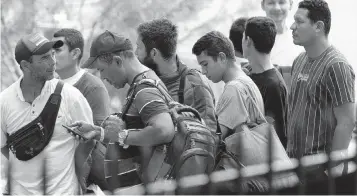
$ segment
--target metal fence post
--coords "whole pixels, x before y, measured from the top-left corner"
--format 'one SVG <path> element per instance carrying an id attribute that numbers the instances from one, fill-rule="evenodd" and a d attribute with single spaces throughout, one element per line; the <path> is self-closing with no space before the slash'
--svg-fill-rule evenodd
<path id="1" fill-rule="evenodd" d="M 46 195 L 47 191 L 47 180 L 46 178 L 47 170 L 46 163 L 47 165 L 46 156 L 44 156 L 42 169 L 43 185 L 43 194 Z"/>
<path id="2" fill-rule="evenodd" d="M 332 160 L 332 152 L 334 151 L 330 150 L 328 152 L 328 164 L 327 162 L 328 170 L 328 194 L 332 195 L 335 194 L 335 183 L 334 178 L 332 174 L 333 161 Z"/>
<path id="3" fill-rule="evenodd" d="M 12 176 L 11 172 L 13 168 L 12 169 L 12 164 L 10 162 L 10 154 L 9 157 L 8 163 L 7 174 L 7 190 L 9 195 L 12 195 Z"/>
<path id="4" fill-rule="evenodd" d="M 297 172 L 299 180 L 298 193 L 300 195 L 304 195 L 306 191 L 306 181 L 304 167 L 302 163 L 302 158 L 304 157 L 299 157 L 298 158 L 298 163 Z M 298 155 L 300 156 L 301 152 L 301 150 L 302 149 L 298 148 Z"/>
<path id="5" fill-rule="evenodd" d="M 269 194 L 274 194 L 275 192 L 273 185 L 273 170 L 272 166 L 273 162 L 273 131 L 274 131 L 272 127 L 270 130 L 269 128 L 268 139 L 268 160 L 269 170 L 267 175 L 269 183 Z M 270 125 L 271 127 L 273 126 L 271 125 Z"/>

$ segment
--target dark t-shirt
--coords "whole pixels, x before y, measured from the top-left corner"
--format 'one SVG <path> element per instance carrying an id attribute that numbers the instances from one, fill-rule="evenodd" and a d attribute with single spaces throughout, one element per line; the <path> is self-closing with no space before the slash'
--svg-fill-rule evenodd
<path id="1" fill-rule="evenodd" d="M 131 104 L 127 113 L 124 118 L 126 125 L 128 129 L 141 129 L 147 126 L 151 117 L 161 113 L 169 112 L 169 110 L 164 97 L 157 88 L 152 87 L 148 87 L 148 86 L 144 84 L 140 84 L 134 89 L 133 86 L 133 84 L 139 81 L 144 78 L 152 79 L 160 82 L 166 90 L 166 88 L 154 71 L 150 70 L 150 71 L 144 73 L 138 76 L 135 80 L 128 91 L 127 99 L 125 100 L 130 100 L 131 95 L 135 89 L 135 97 Z"/>
<path id="2" fill-rule="evenodd" d="M 83 75 L 73 86 L 77 88 L 84 96 L 87 100 L 92 110 L 94 124 L 99 125 L 100 125 L 103 120 L 110 114 L 110 100 L 108 92 L 105 86 L 101 80 L 97 77 L 91 74 L 92 73 L 85 72 Z"/>
<path id="3" fill-rule="evenodd" d="M 286 149 L 287 144 L 286 127 L 287 123 L 286 119 L 287 105 L 287 88 L 283 78 L 279 72 L 275 67 L 264 72 L 256 74 L 251 74 L 250 76 L 255 83 L 258 87 L 261 93 L 263 98 L 265 111 L 266 116 L 268 116 L 274 119 L 274 123 L 276 131 L 280 140 Z"/>

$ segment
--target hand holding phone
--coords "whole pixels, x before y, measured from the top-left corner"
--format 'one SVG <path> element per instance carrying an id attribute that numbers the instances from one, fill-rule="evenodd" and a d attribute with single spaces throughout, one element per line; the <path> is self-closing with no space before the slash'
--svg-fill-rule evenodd
<path id="1" fill-rule="evenodd" d="M 81 132 L 74 128 L 69 127 L 65 125 L 62 125 L 63 127 L 67 129 L 68 133 L 69 132 L 75 137 L 81 140 L 87 141 L 88 140 Z"/>

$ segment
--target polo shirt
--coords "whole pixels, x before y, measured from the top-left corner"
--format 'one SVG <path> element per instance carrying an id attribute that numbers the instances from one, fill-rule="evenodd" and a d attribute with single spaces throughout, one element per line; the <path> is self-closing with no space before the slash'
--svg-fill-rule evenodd
<path id="1" fill-rule="evenodd" d="M 79 143 L 78 142 L 62 125 L 68 125 L 78 121 L 82 121 L 92 123 L 92 112 L 88 103 L 82 94 L 75 88 L 65 83 L 61 93 L 62 99 L 54 130 L 51 140 L 42 152 L 30 160 L 24 161 L 19 161 L 11 151 L 9 153 L 9 163 L 12 167 L 11 174 L 11 178 L 12 194 L 17 194 L 30 195 L 34 194 L 38 195 L 43 193 L 42 185 L 43 181 L 43 169 L 44 159 L 46 159 L 47 177 L 46 176 L 47 194 L 79 194 L 79 186 L 77 177 L 75 173 L 75 167 L 74 158 L 75 150 Z M 44 86 L 39 96 L 34 100 L 32 104 L 25 102 L 20 86 L 21 78 L 0 93 L 1 123 L 0 131 L 1 137 L 1 147 L 5 147 L 7 140 L 7 134 L 11 135 L 35 119 L 41 113 L 49 97 L 54 91 L 57 85 L 58 79 L 53 79 L 45 82 Z"/>

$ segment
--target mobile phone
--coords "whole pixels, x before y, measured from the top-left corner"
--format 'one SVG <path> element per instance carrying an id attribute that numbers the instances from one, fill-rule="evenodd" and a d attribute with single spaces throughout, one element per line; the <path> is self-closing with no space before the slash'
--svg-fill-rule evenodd
<path id="1" fill-rule="evenodd" d="M 67 126 L 65 125 L 61 125 L 68 130 L 68 131 L 72 133 L 76 136 L 78 136 L 85 141 L 89 140 L 85 137 L 84 136 L 82 133 L 75 129 Z"/>

